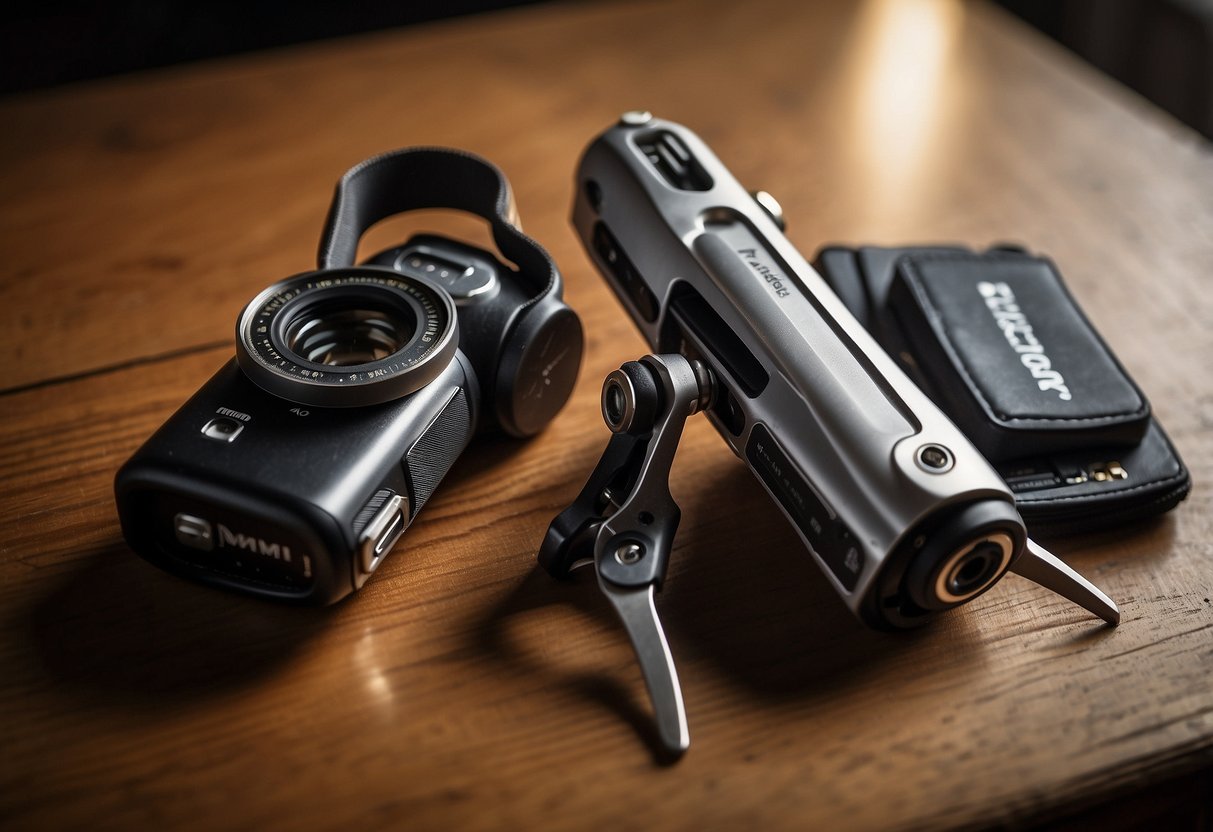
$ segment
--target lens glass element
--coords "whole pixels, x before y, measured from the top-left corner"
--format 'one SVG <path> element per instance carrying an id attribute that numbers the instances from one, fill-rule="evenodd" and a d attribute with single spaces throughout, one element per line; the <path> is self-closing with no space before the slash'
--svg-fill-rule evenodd
<path id="1" fill-rule="evenodd" d="M 947 591 L 956 596 L 964 596 L 980 588 L 996 576 L 1002 562 L 1002 547 L 996 543 L 987 541 L 978 544 L 954 566 L 947 578 Z"/>
<path id="2" fill-rule="evenodd" d="M 316 364 L 344 367 L 360 365 L 383 359 L 401 350 L 411 342 L 417 331 L 416 315 L 405 305 L 389 306 L 365 297 L 357 297 L 348 299 L 332 298 L 302 308 L 287 325 L 285 332 L 286 347 L 298 357 Z"/>

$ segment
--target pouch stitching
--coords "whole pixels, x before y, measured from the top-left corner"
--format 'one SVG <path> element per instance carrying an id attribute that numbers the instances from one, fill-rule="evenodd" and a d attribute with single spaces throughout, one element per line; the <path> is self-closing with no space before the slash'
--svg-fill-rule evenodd
<path id="1" fill-rule="evenodd" d="M 1027 504 L 1042 503 L 1056 503 L 1086 501 L 1093 501 L 1114 495 L 1118 496 L 1141 490 L 1184 481 L 1187 477 L 1187 471 L 1181 466 L 1177 473 L 1147 482 L 1125 487 L 1102 490 L 1097 493 L 1078 495 L 1045 497 L 1020 499 L 1019 495 L 1015 495 L 1017 503 Z"/>

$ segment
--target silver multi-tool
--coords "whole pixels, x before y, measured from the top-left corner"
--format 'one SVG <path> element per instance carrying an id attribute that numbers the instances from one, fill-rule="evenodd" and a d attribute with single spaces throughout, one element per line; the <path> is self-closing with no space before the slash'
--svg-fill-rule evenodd
<path id="1" fill-rule="evenodd" d="M 593 563 L 600 588 L 618 614 L 634 646 L 654 708 L 661 745 L 675 755 L 689 747 L 689 733 L 674 662 L 653 602 L 665 572 L 680 513 L 667 487 L 670 468 L 686 419 L 701 410 L 784 513 L 827 578 L 855 615 L 875 627 L 907 629 L 974 598 L 1013 571 L 1075 602 L 1114 626 L 1120 621 L 1117 604 L 1070 567 L 1029 539 L 1011 491 L 977 450 L 874 341 L 784 235 L 781 212 L 769 194 L 747 192 L 700 138 L 681 125 L 630 112 L 588 146 L 577 171 L 573 222 L 591 257 L 656 353 L 626 364 L 606 377 L 602 413 L 614 436 L 578 498 L 552 522 L 538 556 L 551 574 L 563 577 L 579 563 Z"/>

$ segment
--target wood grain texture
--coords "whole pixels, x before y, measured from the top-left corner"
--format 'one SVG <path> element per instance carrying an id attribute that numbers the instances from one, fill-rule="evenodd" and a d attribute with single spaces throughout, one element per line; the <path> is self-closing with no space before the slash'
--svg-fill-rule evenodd
<path id="1" fill-rule="evenodd" d="M 368 823 L 413 829 L 590 828 L 924 828 L 1025 823 L 1066 814 L 1213 765 L 1213 492 L 1205 485 L 1213 460 L 1213 300 L 1213 154 L 1188 131 L 981 3 L 679 2 L 548 6 L 151 73 L 0 100 L 0 226 L 5 252 L 0 295 L 0 649 L 0 822 L 10 828 L 347 828 Z M 743 181 L 775 192 L 806 255 L 828 242 L 1021 241 L 1055 258 L 1087 312 L 1150 397 L 1197 483 L 1188 501 L 1161 522 L 1048 544 L 1120 601 L 1125 621 L 1113 631 L 1017 576 L 920 633 L 876 634 L 852 619 L 748 474 L 701 419 L 689 425 L 671 483 L 684 517 L 660 607 L 683 681 L 694 746 L 675 767 L 653 763 L 644 685 L 624 637 L 590 582 L 555 584 L 533 567 L 545 524 L 577 491 L 607 438 L 596 407 L 602 376 L 645 347 L 583 255 L 566 219 L 578 153 L 620 111 L 640 106 L 693 127 Z M 327 610 L 290 609 L 189 585 L 142 563 L 121 541 L 110 490 L 116 467 L 229 356 L 236 312 L 267 282 L 309 268 L 335 177 L 360 158 L 403 144 L 451 144 L 490 156 L 512 177 L 525 227 L 557 257 L 589 338 L 575 397 L 547 432 L 531 442 L 484 441 L 463 457 L 379 573 L 354 599 Z M 488 239 L 481 224 L 430 213 L 373 230 L 366 252 L 424 226 Z"/>

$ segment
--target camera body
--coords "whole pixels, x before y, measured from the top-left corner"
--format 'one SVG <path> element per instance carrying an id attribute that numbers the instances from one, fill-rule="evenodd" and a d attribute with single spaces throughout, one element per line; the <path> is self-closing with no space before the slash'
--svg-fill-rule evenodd
<path id="1" fill-rule="evenodd" d="M 237 322 L 237 357 L 227 363 L 135 453 L 115 477 L 116 502 L 124 534 L 135 552 L 168 571 L 200 582 L 271 598 L 318 604 L 333 603 L 361 587 L 386 557 L 476 432 L 491 430 L 527 437 L 541 430 L 566 401 L 576 379 L 582 346 L 581 322 L 560 299 L 560 276 L 544 251 L 515 228 L 508 186 L 495 167 L 463 152 L 422 148 L 388 153 L 352 169 L 339 184 L 319 258 L 322 269 L 276 282 L 250 301 Z M 359 266 L 349 265 L 363 229 L 385 216 L 418 207 L 457 207 L 489 218 L 497 243 L 520 268 L 512 268 L 488 252 L 448 238 L 421 234 Z"/>
<path id="2" fill-rule="evenodd" d="M 471 439 L 479 418 L 477 382 L 467 357 L 459 351 L 440 376 L 417 392 L 390 402 L 358 408 L 305 407 L 267 392 L 251 381 L 232 358 L 154 434 L 123 467 L 116 482 L 119 516 L 128 542 L 135 551 L 162 568 L 186 578 L 269 597 L 323 604 L 334 602 L 361 586 L 376 568 Z"/>

